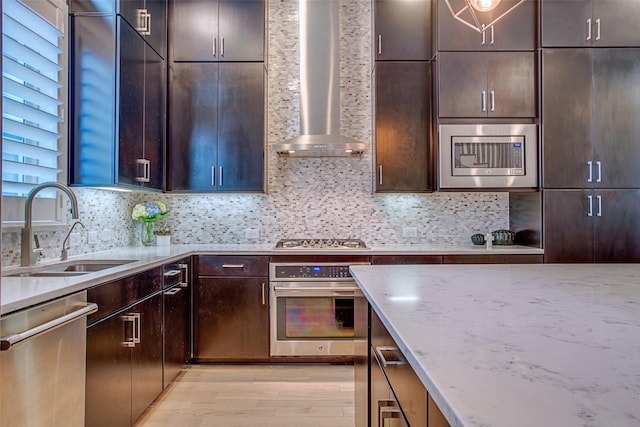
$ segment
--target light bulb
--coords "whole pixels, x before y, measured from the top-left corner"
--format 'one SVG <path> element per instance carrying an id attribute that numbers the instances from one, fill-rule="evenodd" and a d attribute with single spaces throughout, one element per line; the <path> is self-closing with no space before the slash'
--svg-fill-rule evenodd
<path id="1" fill-rule="evenodd" d="M 501 0 L 470 0 L 471 4 L 473 8 L 480 12 L 487 12 L 492 10 L 499 4 Z"/>

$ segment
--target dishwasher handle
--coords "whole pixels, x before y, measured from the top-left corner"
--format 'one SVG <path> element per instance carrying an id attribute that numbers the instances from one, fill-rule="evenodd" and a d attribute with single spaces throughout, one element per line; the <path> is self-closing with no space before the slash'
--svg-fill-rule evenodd
<path id="1" fill-rule="evenodd" d="M 35 327 L 23 332 L 3 337 L 0 341 L 0 351 L 6 351 L 25 341 L 42 334 L 49 332 L 79 319 L 80 318 L 96 312 L 98 309 L 98 305 L 94 303 L 89 303 L 80 309 Z"/>

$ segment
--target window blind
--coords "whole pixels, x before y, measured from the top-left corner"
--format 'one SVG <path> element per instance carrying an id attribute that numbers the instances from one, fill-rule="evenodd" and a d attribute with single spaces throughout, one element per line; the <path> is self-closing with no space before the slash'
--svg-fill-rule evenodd
<path id="1" fill-rule="evenodd" d="M 61 94 L 63 73 L 61 63 L 64 51 L 60 48 L 64 34 L 57 26 L 18 0 L 2 0 L 2 11 L 3 63 L 2 68 L 3 92 L 2 118 L 3 122 L 2 143 L 2 196 L 24 196 L 37 184 L 49 181 L 57 181 L 59 173 L 58 158 L 62 154 L 58 147 L 61 138 L 60 125 L 62 121 Z M 38 194 L 44 197 L 55 197 L 55 190 Z"/>

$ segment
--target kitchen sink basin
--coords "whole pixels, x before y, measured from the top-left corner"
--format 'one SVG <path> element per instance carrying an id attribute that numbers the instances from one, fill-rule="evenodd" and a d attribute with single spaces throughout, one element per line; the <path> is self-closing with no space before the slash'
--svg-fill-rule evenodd
<path id="1" fill-rule="evenodd" d="M 39 268 L 33 268 L 25 269 L 4 275 L 7 277 L 66 277 L 77 276 L 99 271 L 115 267 L 137 261 L 135 260 L 74 260 Z"/>

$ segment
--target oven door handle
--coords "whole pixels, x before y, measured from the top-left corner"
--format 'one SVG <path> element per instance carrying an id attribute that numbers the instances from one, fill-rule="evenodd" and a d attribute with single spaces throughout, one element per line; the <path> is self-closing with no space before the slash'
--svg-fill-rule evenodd
<path id="1" fill-rule="evenodd" d="M 337 288 L 315 287 L 294 288 L 286 287 L 280 287 L 276 286 L 273 288 L 276 297 L 294 297 L 317 296 L 358 296 L 362 294 L 358 287 L 348 287 L 336 289 Z"/>

